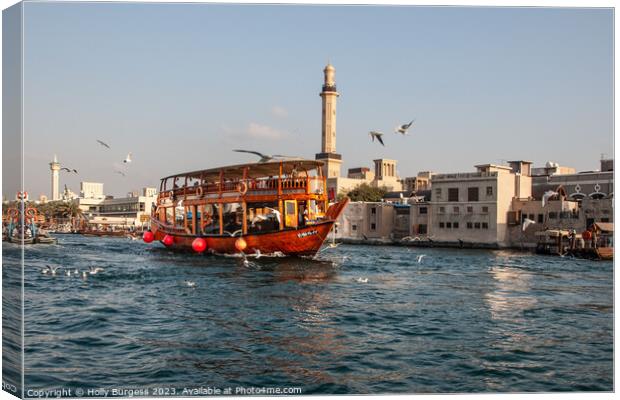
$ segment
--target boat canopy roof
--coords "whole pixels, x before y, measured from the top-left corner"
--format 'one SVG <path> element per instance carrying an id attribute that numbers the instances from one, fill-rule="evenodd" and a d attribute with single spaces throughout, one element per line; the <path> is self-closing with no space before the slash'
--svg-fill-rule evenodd
<path id="1" fill-rule="evenodd" d="M 535 232 L 535 236 L 557 237 L 562 236 L 562 237 L 570 235 L 571 231 L 567 230 L 553 229 L 547 229 L 549 230 Z M 577 238 L 581 237 L 581 233 L 576 235 Z"/>
<path id="2" fill-rule="evenodd" d="M 614 224 L 609 222 L 596 222 L 594 225 L 596 229 L 597 229 L 602 232 L 609 232 L 613 233 L 614 231 Z"/>
<path id="3" fill-rule="evenodd" d="M 294 159 L 290 160 L 280 160 L 261 163 L 251 163 L 220 167 L 183 173 L 177 174 L 162 178 L 162 181 L 178 178 L 186 178 L 202 179 L 206 181 L 218 181 L 222 171 L 226 179 L 241 179 L 244 175 L 244 171 L 247 167 L 247 178 L 254 178 L 274 176 L 279 175 L 280 169 L 280 165 L 282 165 L 283 173 L 288 174 L 295 170 L 299 173 L 303 171 L 310 171 L 318 169 L 323 165 L 322 161 L 303 159 Z"/>

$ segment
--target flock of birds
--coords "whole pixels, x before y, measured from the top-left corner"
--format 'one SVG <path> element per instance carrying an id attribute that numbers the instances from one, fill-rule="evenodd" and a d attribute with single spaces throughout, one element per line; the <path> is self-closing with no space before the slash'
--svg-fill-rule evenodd
<path id="1" fill-rule="evenodd" d="M 252 154 L 259 157 L 258 163 L 264 163 L 269 162 L 274 160 L 299 159 L 299 157 L 290 156 L 278 154 L 271 155 L 262 153 L 257 151 L 240 149 L 234 149 L 233 151 L 235 152 Z M 408 123 L 400 125 L 395 128 L 394 133 L 400 134 L 404 136 L 408 134 L 415 121 L 415 119 Z M 373 130 L 369 132 L 369 135 L 374 143 L 376 139 L 381 145 L 385 146 L 382 132 Z"/>
<path id="2" fill-rule="evenodd" d="M 132 154 L 133 153 L 129 152 L 123 161 L 123 165 L 127 165 L 131 163 L 132 161 Z M 74 168 L 63 167 L 59 169 L 62 171 L 66 171 L 67 173 L 71 173 L 78 174 L 78 170 Z M 103 148 L 104 147 L 108 149 L 111 149 L 110 145 L 101 140 L 97 139 L 96 142 L 100 144 Z M 123 176 L 124 177 L 126 176 L 125 172 L 115 169 L 114 172 Z"/>
<path id="3" fill-rule="evenodd" d="M 41 271 L 42 274 L 50 276 L 56 276 L 61 268 L 65 270 L 64 275 L 68 277 L 80 277 L 85 280 L 91 275 L 95 275 L 104 271 L 104 268 L 100 267 L 91 266 L 88 270 L 80 270 L 76 268 L 74 269 L 57 266 L 46 265 Z"/>
<path id="4" fill-rule="evenodd" d="M 400 134 L 404 136 L 407 135 L 409 130 L 415 121 L 415 119 L 410 122 L 405 124 L 400 125 L 396 127 L 394 133 Z M 369 135 L 374 143 L 375 139 L 382 145 L 385 146 L 383 139 L 383 133 L 379 131 L 371 131 L 370 130 Z"/>

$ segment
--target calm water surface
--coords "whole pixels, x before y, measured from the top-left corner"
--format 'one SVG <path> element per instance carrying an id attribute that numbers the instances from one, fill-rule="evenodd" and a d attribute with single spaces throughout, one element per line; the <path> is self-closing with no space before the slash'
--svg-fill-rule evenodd
<path id="1" fill-rule="evenodd" d="M 613 391 L 613 264 L 510 252 L 343 245 L 320 253 L 319 260 L 262 257 L 245 267 L 240 259 L 189 254 L 177 254 L 156 245 L 116 238 L 88 238 L 72 235 L 59 235 L 59 245 L 28 247 L 25 256 L 25 389 L 175 387 L 256 387 L 301 386 L 303 393 L 492 392 L 529 391 Z M 40 273 L 46 263 L 84 271 L 95 264 L 106 270 L 85 280 L 59 272 L 55 277 Z M 18 246 L 3 244 L 4 280 L 19 277 L 19 270 L 8 267 L 20 259 Z M 5 366 L 20 362 L 5 355 Z M 184 281 L 196 282 L 194 289 Z M 426 254 L 418 264 L 416 256 Z"/>

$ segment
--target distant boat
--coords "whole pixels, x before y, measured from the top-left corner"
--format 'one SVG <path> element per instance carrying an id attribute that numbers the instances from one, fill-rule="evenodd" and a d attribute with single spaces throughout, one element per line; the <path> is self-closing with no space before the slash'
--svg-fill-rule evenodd
<path id="1" fill-rule="evenodd" d="M 33 244 L 41 243 L 42 244 L 52 244 L 58 241 L 54 238 L 49 236 L 47 232 L 39 227 L 36 222 L 38 213 L 36 209 L 31 207 L 27 207 L 23 204 L 19 207 L 8 208 L 3 214 L 3 231 L 2 229 L 3 240 L 20 245 Z M 23 197 L 20 192 L 17 197 L 24 203 Z M 22 219 L 22 210 L 24 210 Z"/>
<path id="2" fill-rule="evenodd" d="M 201 252 L 207 250 L 214 253 L 225 254 L 243 253 L 248 254 L 267 254 L 279 252 L 288 255 L 313 255 L 319 250 L 340 214 L 348 202 L 348 198 L 334 204 L 328 204 L 325 178 L 322 174 L 322 162 L 313 160 L 280 160 L 271 162 L 244 164 L 177 174 L 161 179 L 159 195 L 151 217 L 151 231 L 144 235 L 145 241 L 158 240 L 173 249 Z"/>

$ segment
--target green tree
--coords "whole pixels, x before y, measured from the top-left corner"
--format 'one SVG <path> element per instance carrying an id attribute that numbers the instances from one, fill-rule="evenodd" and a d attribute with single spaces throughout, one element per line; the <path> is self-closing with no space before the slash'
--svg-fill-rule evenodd
<path id="1" fill-rule="evenodd" d="M 346 194 L 353 201 L 378 202 L 380 202 L 385 195 L 388 191 L 387 187 L 384 186 L 380 187 L 374 187 L 366 183 L 362 183 Z"/>

